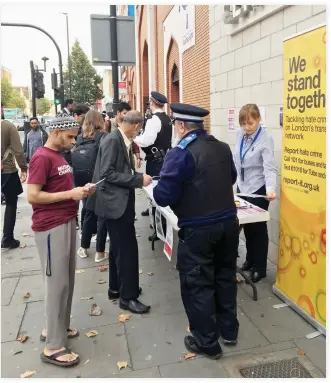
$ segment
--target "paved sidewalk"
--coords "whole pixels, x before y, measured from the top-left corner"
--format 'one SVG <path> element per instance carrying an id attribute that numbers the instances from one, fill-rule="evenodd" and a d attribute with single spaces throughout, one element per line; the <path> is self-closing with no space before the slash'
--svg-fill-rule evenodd
<path id="1" fill-rule="evenodd" d="M 140 212 L 148 206 L 143 193 L 137 192 L 137 220 L 136 225 L 140 255 L 140 285 L 143 289 L 141 301 L 152 306 L 150 314 L 132 316 L 125 324 L 119 322 L 118 316 L 121 312 L 117 304 L 107 300 L 108 272 L 99 272 L 94 261 L 95 244 L 92 245 L 89 258 L 77 260 L 77 268 L 85 271 L 77 274 L 72 313 L 72 325 L 80 330 L 80 337 L 71 341 L 72 348 L 81 355 L 81 363 L 75 367 L 66 369 L 42 363 L 39 356 L 43 349 L 39 337 L 43 324 L 43 304 L 44 297 L 40 265 L 31 228 L 31 209 L 24 195 L 20 196 L 15 236 L 27 247 L 20 249 L 2 252 L 2 277 L 1 378 L 17 378 L 27 370 L 36 372 L 35 377 L 78 377 L 177 378 L 192 377 L 207 378 L 240 377 L 239 369 L 247 366 L 297 357 L 313 377 L 324 377 L 326 368 L 324 335 L 308 341 L 305 336 L 316 330 L 289 307 L 276 309 L 271 306 L 282 302 L 271 292 L 276 273 L 276 266 L 269 261 L 268 277 L 257 285 L 259 297 L 258 303 L 253 301 L 251 288 L 243 283 L 238 288 L 238 316 L 240 324 L 239 341 L 236 347 L 223 347 L 224 354 L 220 361 L 212 361 L 200 356 L 184 361 L 185 348 L 183 342 L 188 324 L 181 300 L 178 273 L 162 252 L 160 241 L 156 243 L 156 250 L 152 251 L 146 236 L 151 234 L 148 217 L 141 217 Z M 96 303 L 103 309 L 100 317 L 89 317 L 88 312 L 92 303 Z M 90 330 L 97 330 L 98 336 L 88 339 L 84 334 Z M 15 339 L 20 335 L 29 335 L 28 340 L 22 344 Z M 117 361 L 125 361 L 129 366 L 119 371 Z M 244 242 L 240 245 L 241 263 L 244 252 Z M 98 285 L 98 279 L 105 279 L 107 283 Z M 91 301 L 81 300 L 82 297 L 93 297 Z M 31 294 L 29 299 L 22 299 L 27 292 Z"/>

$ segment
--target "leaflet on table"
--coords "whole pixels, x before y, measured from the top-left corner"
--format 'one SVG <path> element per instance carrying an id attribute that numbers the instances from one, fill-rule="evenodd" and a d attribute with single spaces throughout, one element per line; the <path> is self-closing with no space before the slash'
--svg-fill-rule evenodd
<path id="1" fill-rule="evenodd" d="M 167 227 L 166 234 L 166 239 L 164 245 L 164 250 L 163 248 L 164 253 L 167 257 L 170 262 L 171 260 L 173 248 L 173 228 L 172 224 L 168 219 L 166 222 Z"/>
<path id="2" fill-rule="evenodd" d="M 257 198 L 267 198 L 267 196 L 266 195 L 250 194 L 243 193 L 240 193 L 236 194 L 237 196 L 242 197 Z"/>
<path id="3" fill-rule="evenodd" d="M 162 222 L 162 214 L 159 208 L 156 208 L 155 217 L 155 221 L 157 237 L 163 241 L 164 243 L 166 239 L 164 233 Z"/>

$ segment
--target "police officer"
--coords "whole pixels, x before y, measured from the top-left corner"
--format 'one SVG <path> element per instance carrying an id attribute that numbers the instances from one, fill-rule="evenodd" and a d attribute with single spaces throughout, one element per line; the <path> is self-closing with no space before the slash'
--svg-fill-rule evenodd
<path id="1" fill-rule="evenodd" d="M 134 142 L 140 146 L 146 155 L 146 173 L 153 177 L 159 176 L 160 171 L 162 167 L 166 151 L 171 148 L 172 132 L 172 125 L 170 117 L 164 112 L 163 107 L 167 102 L 167 98 L 160 93 L 153 91 L 152 90 L 149 102 L 149 107 L 152 113 L 152 117 L 147 119 L 144 131 L 141 135 L 137 136 Z M 144 216 L 148 216 L 148 209 L 141 214 Z"/>
<path id="2" fill-rule="evenodd" d="M 210 111 L 186 104 L 171 104 L 171 109 L 173 113 L 174 131 L 179 144 L 168 152 L 157 185 L 154 189 L 154 199 L 158 205 L 163 207 L 170 206 L 178 218 L 179 234 L 179 241 L 177 255 L 177 267 L 180 277 L 182 299 L 188 318 L 192 336 L 186 336 L 184 340 L 185 346 L 190 352 L 202 354 L 211 359 L 220 359 L 222 350 L 218 340 L 220 336 L 225 344 L 236 344 L 239 325 L 236 312 L 236 297 L 237 293 L 236 274 L 236 264 L 239 240 L 239 225 L 234 201 L 233 188 L 237 175 L 231 151 L 228 145 L 207 134 L 203 126 L 203 117 L 208 115 Z"/>

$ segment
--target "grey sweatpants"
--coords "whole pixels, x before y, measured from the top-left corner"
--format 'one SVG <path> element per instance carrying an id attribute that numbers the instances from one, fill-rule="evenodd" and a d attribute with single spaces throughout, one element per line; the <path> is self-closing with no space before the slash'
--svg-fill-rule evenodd
<path id="1" fill-rule="evenodd" d="M 45 289 L 45 327 L 47 332 L 46 343 L 46 348 L 51 349 L 57 349 L 68 346 L 67 329 L 70 329 L 70 320 L 72 300 L 74 288 L 76 261 L 76 221 L 74 217 L 72 220 L 67 223 L 44 232 L 35 232 L 35 239 L 41 262 L 41 267 Z"/>

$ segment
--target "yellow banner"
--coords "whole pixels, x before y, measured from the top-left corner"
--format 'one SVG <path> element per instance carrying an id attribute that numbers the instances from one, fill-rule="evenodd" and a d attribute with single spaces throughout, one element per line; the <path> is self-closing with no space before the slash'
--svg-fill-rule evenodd
<path id="1" fill-rule="evenodd" d="M 284 42 L 284 88 L 283 133 L 281 188 L 280 230 L 277 280 L 275 286 L 295 304 L 307 313 L 323 327 L 326 327 L 326 27 L 321 27 L 289 39 Z"/>

